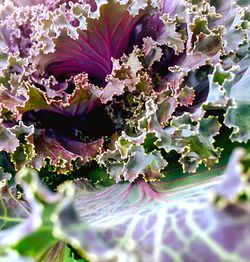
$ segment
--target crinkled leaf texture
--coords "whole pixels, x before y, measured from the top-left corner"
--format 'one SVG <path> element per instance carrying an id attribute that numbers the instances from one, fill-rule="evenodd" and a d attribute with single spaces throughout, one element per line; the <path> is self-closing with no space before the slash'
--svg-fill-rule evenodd
<path id="1" fill-rule="evenodd" d="M 0 1 L 1 22 L 0 27 L 0 150 L 5 150 L 17 168 L 16 185 L 12 187 L 9 175 L 1 172 L 0 197 L 0 260 L 15 261 L 61 261 L 76 260 L 69 246 L 73 247 L 82 257 L 95 261 L 250 261 L 249 156 L 242 150 L 235 151 L 223 177 L 224 161 L 221 150 L 214 145 L 223 120 L 214 116 L 208 109 L 225 110 L 224 124 L 232 130 L 231 141 L 246 142 L 250 141 L 249 54 L 249 1 L 218 0 L 204 1 L 191 0 L 137 1 L 96 1 L 96 7 L 91 5 L 92 1 L 71 1 L 30 0 Z M 47 159 L 56 168 L 56 172 L 66 173 L 92 160 L 106 167 L 108 172 L 118 183 L 109 187 L 94 186 L 85 180 L 80 180 L 60 186 L 57 194 L 52 194 L 41 183 L 35 170 L 22 168 L 26 165 L 39 169 L 47 164 Z M 117 131 L 109 135 L 111 144 L 108 148 L 105 134 L 88 137 L 89 114 L 99 107 L 109 114 Z M 179 161 L 183 168 L 169 171 L 170 150 L 181 154 Z M 143 40 L 144 33 L 154 22 L 159 23 L 159 30 L 153 34 L 149 31 Z M 132 52 L 131 40 L 136 41 L 142 35 L 139 43 Z M 193 175 L 184 174 L 182 170 L 197 173 Z M 202 169 L 201 164 L 213 170 Z"/>
<path id="2" fill-rule="evenodd" d="M 175 150 L 180 156 L 179 161 L 186 172 L 195 172 L 201 163 L 210 168 L 220 160 L 221 150 L 214 145 L 215 138 L 220 130 L 222 119 L 217 119 L 209 109 L 217 108 L 226 111 L 224 124 L 233 130 L 231 141 L 246 142 L 250 139 L 249 128 L 249 89 L 246 84 L 249 77 L 248 45 L 249 37 L 249 17 L 248 2 L 219 0 L 208 1 L 203 5 L 201 1 L 173 0 L 151 1 L 89 1 L 11 0 L 1 1 L 0 10 L 1 21 L 0 30 L 0 142 L 0 149 L 9 153 L 17 171 L 26 165 L 39 170 L 49 162 L 55 167 L 58 173 L 68 173 L 93 161 L 105 166 L 109 174 L 118 182 L 123 179 L 134 182 L 142 173 L 146 181 L 155 181 L 163 176 L 161 172 L 168 164 L 163 155 Z M 11 131 L 22 122 L 26 127 L 33 126 L 34 130 L 17 135 Z M 149 152 L 143 147 L 151 138 L 155 151 Z M 126 132 L 125 142 L 128 146 L 119 143 Z M 122 150 L 128 150 L 125 156 Z M 203 108 L 203 101 L 208 108 Z M 245 44 L 245 51 L 241 50 Z"/>
<path id="3" fill-rule="evenodd" d="M 249 203 L 243 200 L 241 196 L 249 191 L 249 185 L 246 179 L 247 175 L 244 168 L 249 159 L 244 150 L 236 149 L 233 154 L 223 176 L 219 176 L 224 170 L 223 163 L 210 172 L 202 172 L 176 180 L 147 183 L 143 180 L 138 180 L 133 183 L 119 183 L 110 187 L 102 188 L 93 187 L 87 181 L 81 180 L 77 181 L 73 184 L 65 184 L 59 188 L 59 192 L 54 195 L 45 189 L 40 183 L 36 173 L 30 169 L 25 169 L 17 174 L 17 180 L 24 190 L 24 195 L 29 203 L 23 206 L 24 200 L 9 199 L 10 191 L 4 183 L 2 187 L 3 201 L 1 205 L 1 221 L 5 224 L 10 218 L 15 219 L 21 217 L 20 213 L 10 214 L 7 209 L 13 201 L 18 204 L 16 211 L 20 210 L 20 205 L 23 205 L 22 209 L 28 208 L 30 213 L 23 221 L 7 229 L 3 228 L 0 236 L 1 250 L 8 248 L 16 249 L 25 256 L 48 259 L 57 253 L 59 257 L 65 255 L 65 247 L 60 240 L 70 244 L 83 256 L 93 261 L 249 261 L 250 257 L 249 244 L 250 227 L 249 216 Z M 34 236 L 42 238 L 47 237 L 47 252 L 40 247 L 44 245 L 43 240 L 38 248 L 40 254 L 28 250 L 33 248 L 27 246 L 30 241 L 39 240 Z M 12 232 L 23 232 L 14 238 L 9 237 Z M 47 235 L 46 230 L 52 234 Z M 36 227 L 32 226 L 36 221 Z"/>

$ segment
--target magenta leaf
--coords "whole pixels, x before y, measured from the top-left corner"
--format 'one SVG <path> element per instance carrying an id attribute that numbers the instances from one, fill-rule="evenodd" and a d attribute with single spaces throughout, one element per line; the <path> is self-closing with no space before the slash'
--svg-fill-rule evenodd
<path id="1" fill-rule="evenodd" d="M 120 58 L 122 54 L 126 51 L 133 27 L 142 15 L 138 15 L 134 17 L 127 12 L 127 6 L 112 2 L 109 3 L 100 7 L 100 17 L 96 19 L 87 18 L 87 30 L 83 30 L 79 32 L 79 36 L 77 40 L 71 38 L 65 35 L 61 35 L 56 41 L 56 50 L 53 54 L 49 54 L 46 60 L 45 70 L 55 76 L 60 77 L 58 76 L 68 77 L 85 72 L 92 78 L 103 84 L 106 76 L 112 72 L 112 63 L 111 58 Z"/>

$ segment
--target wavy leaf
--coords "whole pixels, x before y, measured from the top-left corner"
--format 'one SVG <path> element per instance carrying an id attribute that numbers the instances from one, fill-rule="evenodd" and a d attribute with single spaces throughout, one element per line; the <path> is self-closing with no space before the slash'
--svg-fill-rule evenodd
<path id="1" fill-rule="evenodd" d="M 7 180 L 1 181 L 1 197 L 2 195 L 0 213 L 2 222 L 0 236 L 0 250 L 11 247 L 18 251 L 20 254 L 38 259 L 50 246 L 56 242 L 52 235 L 51 229 L 52 230 L 50 218 L 51 213 L 54 209 L 53 203 L 55 203 L 59 196 L 55 196 L 41 185 L 37 177 L 32 177 L 32 173 L 23 172 L 18 182 L 22 184 L 22 188 L 24 191 L 23 197 L 20 191 L 17 195 L 16 187 L 9 188 Z M 48 205 L 44 208 L 38 201 L 39 195 L 46 198 L 42 198 Z M 37 185 L 39 188 L 34 190 Z"/>
<path id="2" fill-rule="evenodd" d="M 121 5 L 115 1 L 111 1 L 100 7 L 100 17 L 97 19 L 87 18 L 87 30 L 81 31 L 79 33 L 79 38 L 75 40 L 65 35 L 61 35 L 56 41 L 56 49 L 55 53 L 51 54 L 44 58 L 46 60 L 45 65 L 46 71 L 51 73 L 55 76 L 67 76 L 69 77 L 84 72 L 88 73 L 93 79 L 97 79 L 101 84 L 105 83 L 105 78 L 112 70 L 112 64 L 111 57 L 116 58 L 120 58 L 125 51 L 133 28 L 136 23 L 140 18 L 142 14 L 132 17 L 127 10 L 129 6 Z"/>
<path id="3" fill-rule="evenodd" d="M 9 153 L 13 153 L 15 151 L 19 144 L 19 142 L 16 136 L 11 132 L 9 128 L 5 127 L 1 120 L 0 121 L 0 151 L 4 150 Z"/>
<path id="4" fill-rule="evenodd" d="M 81 180 L 75 181 L 74 187 L 70 184 L 66 184 L 60 187 L 58 195 L 51 195 L 40 183 L 36 174 L 31 170 L 23 170 L 18 176 L 18 181 L 24 189 L 24 194 L 30 202 L 43 209 L 37 217 L 41 222 L 41 226 L 37 225 L 32 231 L 24 231 L 25 235 L 19 235 L 15 241 L 5 242 L 7 246 L 13 245 L 16 240 L 20 242 L 13 247 L 22 254 L 42 258 L 51 257 L 53 249 L 58 251 L 57 256 L 63 256 L 65 250 L 62 245 L 56 242 L 60 240 L 65 241 L 73 246 L 82 256 L 87 257 L 92 261 L 116 261 L 120 259 L 150 261 L 154 260 L 161 261 L 181 260 L 202 261 L 220 260 L 237 261 L 248 261 L 250 256 L 247 241 L 250 232 L 249 215 L 249 203 L 241 197 L 250 187 L 244 178 L 247 174 L 244 167 L 249 166 L 249 159 L 244 151 L 240 150 L 234 152 L 224 176 L 218 176 L 224 171 L 223 161 L 211 172 L 206 171 L 176 179 L 178 170 L 170 172 L 175 172 L 175 179 L 158 182 L 148 183 L 140 179 L 133 183 L 121 183 L 108 187 L 93 187 L 87 181 Z M 6 238 L 10 231 L 15 232 L 21 226 L 30 221 L 29 216 L 19 225 L 13 225 L 8 232 L 3 230 L 1 235 Z M 40 241 L 38 246 L 29 247 L 27 244 L 39 238 L 46 240 L 46 244 Z M 35 211 L 33 206 L 30 207 L 31 212 Z M 247 240 L 242 242 L 241 238 Z"/>
<path id="5" fill-rule="evenodd" d="M 120 183 L 109 188 L 91 189 L 83 189 L 84 184 L 78 184 L 79 189 L 75 201 L 76 210 L 81 219 L 72 216 L 74 227 L 70 227 L 65 215 L 73 212 L 69 206 L 63 208 L 59 211 L 57 225 L 63 236 L 69 235 L 69 239 L 76 247 L 86 249 L 90 259 L 94 261 L 105 261 L 112 258 L 118 260 L 125 255 L 127 260 L 133 259 L 147 261 L 181 261 L 185 260 L 198 261 L 224 260 L 233 261 L 248 261 L 249 255 L 247 241 L 243 243 L 240 239 L 248 239 L 250 231 L 249 217 L 249 210 L 246 203 L 246 211 L 241 211 L 239 204 L 222 208 L 211 203 L 211 196 L 216 192 L 222 196 L 218 188 L 223 178 L 210 179 L 201 183 L 194 183 L 186 187 L 175 188 L 171 189 L 171 183 L 161 182 L 150 184 L 140 180 L 135 183 Z M 98 240 L 94 246 L 87 242 L 76 229 L 83 225 L 87 222 L 98 232 L 97 236 L 92 233 L 91 237 Z M 241 174 L 235 172 L 229 167 L 224 179 L 231 179 L 227 176 L 238 176 Z M 235 162 L 234 158 L 240 159 L 243 155 L 236 151 L 231 164 L 239 167 L 239 163 Z M 237 185 L 231 182 L 228 186 L 232 189 Z M 222 184 L 220 190 L 224 192 L 227 188 Z M 195 174 L 201 178 L 202 174 Z M 219 169 L 217 174 L 223 172 Z M 238 191 L 233 194 L 238 195 Z M 116 199 L 111 196 L 115 195 Z"/>

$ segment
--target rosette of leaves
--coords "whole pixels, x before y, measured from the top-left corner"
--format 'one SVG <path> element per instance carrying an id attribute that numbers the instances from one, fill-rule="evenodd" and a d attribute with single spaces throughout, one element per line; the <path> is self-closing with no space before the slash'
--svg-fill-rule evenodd
<path id="1" fill-rule="evenodd" d="M 85 0 L 71 1 L 17 1 L 3 0 L 0 4 L 0 139 L 1 160 L 0 256 L 7 261 L 83 261 L 87 259 L 91 261 L 248 261 L 250 257 L 248 246 L 250 240 L 249 205 L 249 163 L 248 148 L 250 120 L 249 115 L 250 101 L 248 81 L 250 75 L 249 62 L 249 1 L 177 1 L 173 0 L 151 1 L 89 1 Z M 240 144 L 247 149 L 233 149 Z M 226 169 L 226 164 L 232 151 L 231 159 Z M 46 186 L 58 192 L 51 193 Z M 63 183 L 71 179 L 73 183 Z"/>

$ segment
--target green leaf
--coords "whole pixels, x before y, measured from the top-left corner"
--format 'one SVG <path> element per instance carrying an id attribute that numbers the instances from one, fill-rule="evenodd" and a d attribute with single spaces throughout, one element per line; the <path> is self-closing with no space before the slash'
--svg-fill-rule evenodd
<path id="1" fill-rule="evenodd" d="M 28 90 L 29 90 L 28 95 L 28 100 L 27 100 L 23 109 L 21 107 L 21 110 L 25 112 L 27 111 L 41 109 L 45 109 L 49 107 L 48 101 L 46 100 L 45 95 L 41 90 L 32 85 L 28 83 L 26 83 Z"/>
<path id="2" fill-rule="evenodd" d="M 55 208 L 54 197 L 51 192 L 47 191 L 43 192 L 46 196 L 47 204 L 43 207 L 38 203 L 37 199 L 39 199 L 41 192 L 34 191 L 32 187 L 41 187 L 38 180 L 33 180 L 29 173 L 26 171 L 20 175 L 23 185 L 23 189 L 25 192 L 25 200 L 22 198 L 21 193 L 14 195 L 16 188 L 9 188 L 7 180 L 1 181 L 1 191 L 0 214 L 1 228 L 0 237 L 1 243 L 0 247 L 10 246 L 16 250 L 22 255 L 26 256 L 30 256 L 37 259 L 53 244 L 58 241 L 52 236 L 52 222 L 50 217 L 54 211 Z M 26 182 L 23 182 L 25 178 Z"/>
<path id="3" fill-rule="evenodd" d="M 75 254 L 71 251 L 73 250 L 67 246 L 66 245 L 64 254 L 64 258 L 63 262 L 88 262 L 88 261 L 82 258 L 76 258 Z M 58 262 L 60 262 L 59 260 Z"/>
<path id="4" fill-rule="evenodd" d="M 250 138 L 250 102 L 237 101 L 234 105 L 229 107 L 226 114 L 225 120 L 225 124 L 229 127 L 233 127 L 233 132 L 231 136 L 232 141 L 247 142 Z"/>

